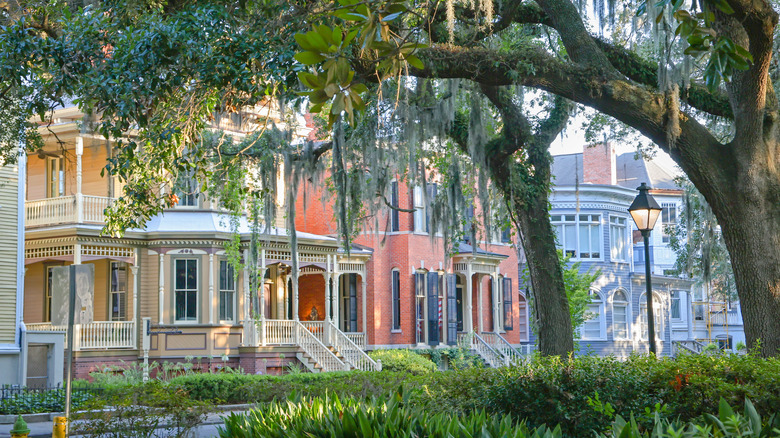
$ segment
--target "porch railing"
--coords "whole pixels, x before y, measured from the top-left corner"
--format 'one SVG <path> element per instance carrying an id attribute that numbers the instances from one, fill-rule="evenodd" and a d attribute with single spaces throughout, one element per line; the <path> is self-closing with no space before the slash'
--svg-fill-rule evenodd
<path id="1" fill-rule="evenodd" d="M 29 201 L 25 201 L 25 225 L 29 227 L 41 226 L 65 223 L 80 223 L 84 222 L 99 223 L 105 223 L 104 210 L 113 203 L 114 198 L 88 195 L 72 195 Z"/>
<path id="2" fill-rule="evenodd" d="M 74 351 L 113 349 L 135 349 L 137 344 L 137 334 L 135 321 L 100 321 L 84 324 L 74 324 Z M 67 326 L 56 326 L 49 323 L 34 323 L 30 324 L 25 324 L 27 331 L 58 331 L 67 334 Z"/>
<path id="3" fill-rule="evenodd" d="M 511 364 L 516 363 L 522 360 L 521 354 L 502 336 L 498 333 L 492 332 L 483 332 L 481 336 L 491 348 L 505 357 L 507 363 Z"/>
<path id="4" fill-rule="evenodd" d="M 317 363 L 318 363 L 324 372 L 335 371 L 349 371 L 349 366 L 343 362 L 329 349 L 306 327 L 299 321 L 290 321 L 294 326 L 297 342 L 301 349 L 307 354 Z"/>
<path id="5" fill-rule="evenodd" d="M 296 321 L 290 320 L 271 320 L 265 319 L 265 329 L 266 343 L 273 345 L 292 345 L 296 344 Z"/>
<path id="6" fill-rule="evenodd" d="M 327 340 L 325 338 L 325 321 L 300 321 L 301 324 L 308 330 L 317 337 L 317 339 L 324 344 L 327 344 Z"/>
<path id="7" fill-rule="evenodd" d="M 674 357 L 681 352 L 685 352 L 695 354 L 701 354 L 704 349 L 705 345 L 695 340 L 673 340 L 672 343 Z"/>
<path id="8" fill-rule="evenodd" d="M 480 336 L 476 333 L 460 333 L 458 336 L 458 342 L 461 347 L 472 349 L 476 351 L 487 363 L 490 366 L 495 368 L 507 365 L 505 357 L 496 351 Z"/>
<path id="9" fill-rule="evenodd" d="M 357 369 L 364 371 L 381 371 L 381 363 L 376 362 L 370 357 L 343 332 L 332 322 L 328 322 L 329 326 L 329 332 L 330 338 L 328 344 L 334 347 L 344 358 L 348 364 Z"/>
<path id="10" fill-rule="evenodd" d="M 365 333 L 359 332 L 343 332 L 346 337 L 348 338 L 356 345 L 362 350 L 365 350 L 367 345 Z"/>

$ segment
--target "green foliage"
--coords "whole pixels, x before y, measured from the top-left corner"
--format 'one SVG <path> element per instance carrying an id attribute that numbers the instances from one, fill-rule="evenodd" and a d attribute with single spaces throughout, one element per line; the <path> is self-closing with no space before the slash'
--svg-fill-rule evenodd
<path id="1" fill-rule="evenodd" d="M 577 333 L 578 329 L 593 315 L 587 313 L 588 306 L 593 299 L 589 293 L 592 283 L 601 275 L 601 270 L 597 270 L 592 273 L 590 269 L 583 273 L 581 271 L 581 262 L 575 262 L 570 264 L 570 256 L 564 256 L 561 250 L 557 250 L 560 262 L 560 266 L 563 276 L 566 294 L 569 302 L 569 307 L 572 324 L 573 333 Z"/>
<path id="2" fill-rule="evenodd" d="M 560 429 L 549 430 L 545 426 L 531 432 L 523 423 L 518 423 L 507 416 L 503 417 L 490 416 L 485 411 L 459 416 L 448 413 L 430 413 L 420 407 L 410 405 L 409 400 L 401 391 L 384 398 L 374 398 L 368 401 L 351 398 L 343 400 L 336 396 L 310 399 L 304 398 L 275 403 L 253 410 L 246 414 L 232 414 L 225 419 L 225 425 L 219 429 L 220 437 L 230 438 L 253 437 L 305 438 L 320 437 L 435 437 L 482 438 L 562 437 Z"/>
<path id="3" fill-rule="evenodd" d="M 171 388 L 159 382 L 152 382 L 143 385 L 128 387 L 116 391 L 112 391 L 99 398 L 95 398 L 82 407 L 86 410 L 74 413 L 71 419 L 73 433 L 98 437 L 143 437 L 184 436 L 194 427 L 203 422 L 210 407 L 208 403 L 195 400 L 185 391 L 179 388 Z"/>
<path id="4" fill-rule="evenodd" d="M 406 372 L 412 374 L 426 374 L 436 371 L 436 364 L 432 361 L 413 351 L 402 349 L 385 349 L 381 350 L 374 350 L 368 354 L 373 360 L 382 360 L 382 369 L 393 372 Z"/>
<path id="5" fill-rule="evenodd" d="M 13 391 L 3 395 L 0 399 L 0 415 L 10 415 L 53 412 L 60 412 L 64 411 L 65 401 L 65 388 L 41 392 L 32 392 L 25 394 Z M 95 393 L 84 390 L 75 390 L 72 394 L 71 402 L 73 409 L 78 409 L 86 405 L 89 401 L 95 397 Z"/>

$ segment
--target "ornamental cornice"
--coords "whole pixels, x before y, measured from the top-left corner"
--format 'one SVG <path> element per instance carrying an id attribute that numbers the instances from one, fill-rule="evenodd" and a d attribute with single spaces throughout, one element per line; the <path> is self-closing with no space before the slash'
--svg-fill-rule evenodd
<path id="1" fill-rule="evenodd" d="M 603 210 L 619 212 L 628 214 L 626 205 L 617 205 L 606 202 L 597 203 L 589 202 L 579 203 L 579 210 Z M 553 202 L 551 213 L 556 215 L 556 210 L 578 210 L 578 205 L 576 202 Z"/>

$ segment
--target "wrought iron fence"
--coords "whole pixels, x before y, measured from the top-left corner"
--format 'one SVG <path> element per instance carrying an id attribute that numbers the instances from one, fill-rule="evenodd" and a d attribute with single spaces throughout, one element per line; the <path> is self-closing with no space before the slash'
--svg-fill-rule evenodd
<path id="1" fill-rule="evenodd" d="M 1 386 L 0 391 L 0 414 L 9 415 L 50 412 L 64 412 L 65 400 L 65 388 L 61 386 L 51 387 L 31 387 Z M 104 393 L 104 389 L 95 387 L 77 387 L 72 388 L 72 405 L 76 408 L 94 397 L 98 397 Z"/>

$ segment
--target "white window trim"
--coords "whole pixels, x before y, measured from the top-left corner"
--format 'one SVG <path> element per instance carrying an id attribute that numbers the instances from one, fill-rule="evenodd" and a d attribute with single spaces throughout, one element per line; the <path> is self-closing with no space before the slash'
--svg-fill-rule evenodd
<path id="1" fill-rule="evenodd" d="M 128 293 L 129 285 L 129 266 L 124 262 L 112 260 L 109 260 L 108 271 L 108 317 L 109 321 L 128 321 L 127 303 L 129 292 Z M 112 266 L 115 262 L 119 266 L 124 266 L 125 274 L 125 291 L 111 291 L 111 282 Z M 124 294 L 125 304 L 125 312 L 124 319 L 113 319 L 113 297 L 115 292 L 120 292 Z"/>
<path id="2" fill-rule="evenodd" d="M 563 213 L 555 212 L 548 216 L 575 216 L 575 222 L 551 222 L 552 227 L 555 228 L 557 224 L 563 224 L 574 225 L 575 229 L 575 236 L 576 256 L 571 257 L 570 261 L 597 262 L 606 260 L 605 256 L 603 230 L 604 225 L 603 222 L 604 213 L 570 212 Z M 599 235 L 600 249 L 598 258 L 580 258 L 580 249 L 579 245 L 580 239 L 579 233 L 580 229 L 580 215 L 597 215 L 599 218 Z M 556 244 L 556 249 L 562 249 L 565 256 L 565 247 L 560 247 Z"/>
<path id="3" fill-rule="evenodd" d="M 414 227 L 413 232 L 415 234 L 428 235 L 423 226 L 425 222 L 427 215 L 426 209 L 423 196 L 423 188 L 420 186 L 413 186 L 413 207 L 415 211 L 413 214 Z"/>
<path id="4" fill-rule="evenodd" d="M 600 307 L 598 319 L 599 319 L 599 332 L 600 332 L 598 337 L 586 337 L 584 331 L 584 324 L 580 328 L 580 340 L 586 341 L 606 341 L 606 300 L 603 293 L 599 290 L 595 288 L 591 288 L 590 291 L 598 295 L 600 302 Z"/>
<path id="5" fill-rule="evenodd" d="M 218 258 L 217 269 L 218 269 L 217 278 L 218 291 L 217 302 L 217 316 L 220 323 L 236 323 L 237 307 L 237 301 L 238 294 L 237 285 L 239 282 L 235 275 L 237 272 L 234 267 L 230 265 L 229 261 L 225 258 Z M 233 292 L 232 308 L 233 319 L 224 319 L 220 318 L 220 303 L 223 290 L 225 292 Z M 223 261 L 227 263 L 234 271 L 233 286 L 233 290 L 222 289 L 220 279 L 221 271 L 220 266 Z"/>
<path id="6" fill-rule="evenodd" d="M 196 325 L 200 323 L 200 301 L 201 297 L 200 288 L 201 262 L 200 257 L 174 257 L 171 261 L 172 266 L 171 273 L 171 281 L 172 311 L 172 319 L 175 325 Z M 180 260 L 196 260 L 196 287 L 195 285 L 196 299 L 195 320 L 181 320 L 177 319 L 176 310 L 176 263 Z"/>
<path id="7" fill-rule="evenodd" d="M 609 246 L 610 260 L 614 262 L 623 263 L 629 263 L 631 258 L 630 249 L 632 245 L 631 239 L 632 229 L 630 225 L 632 220 L 627 216 L 612 214 L 608 214 L 609 238 Z M 611 229 L 613 225 L 611 222 L 612 217 L 620 218 L 625 220 L 625 224 L 624 229 L 626 230 L 625 247 L 625 258 L 622 259 L 618 258 L 612 258 L 612 236 Z"/>
<path id="8" fill-rule="evenodd" d="M 683 311 L 686 309 L 686 302 L 687 300 L 683 300 L 683 295 L 681 295 L 687 291 L 675 289 L 669 291 L 669 316 L 670 322 L 675 323 L 680 323 L 686 320 L 685 315 L 687 314 Z M 672 317 L 672 304 L 673 302 L 672 293 L 677 293 L 680 306 L 679 308 L 680 312 L 680 317 Z"/>
<path id="9" fill-rule="evenodd" d="M 612 293 L 610 297 L 610 302 L 612 309 L 613 340 L 620 341 L 630 341 L 632 338 L 632 312 L 631 299 L 629 295 L 628 291 L 622 288 L 616 288 Z M 627 330 L 626 337 L 616 337 L 614 333 L 614 327 L 615 323 L 614 314 L 615 302 L 614 300 L 615 296 L 618 292 L 622 292 L 625 297 L 627 301 L 625 301 L 626 307 L 626 320 Z"/>
<path id="10" fill-rule="evenodd" d="M 668 244 L 670 235 L 666 233 L 666 227 L 673 224 L 670 222 L 663 222 L 663 210 L 659 218 L 661 221 L 661 242 L 664 244 Z M 671 201 L 669 202 L 662 202 L 660 203 L 662 210 L 665 208 L 674 207 L 675 219 L 674 225 L 677 225 L 679 222 L 679 213 L 680 207 L 677 202 Z"/>

